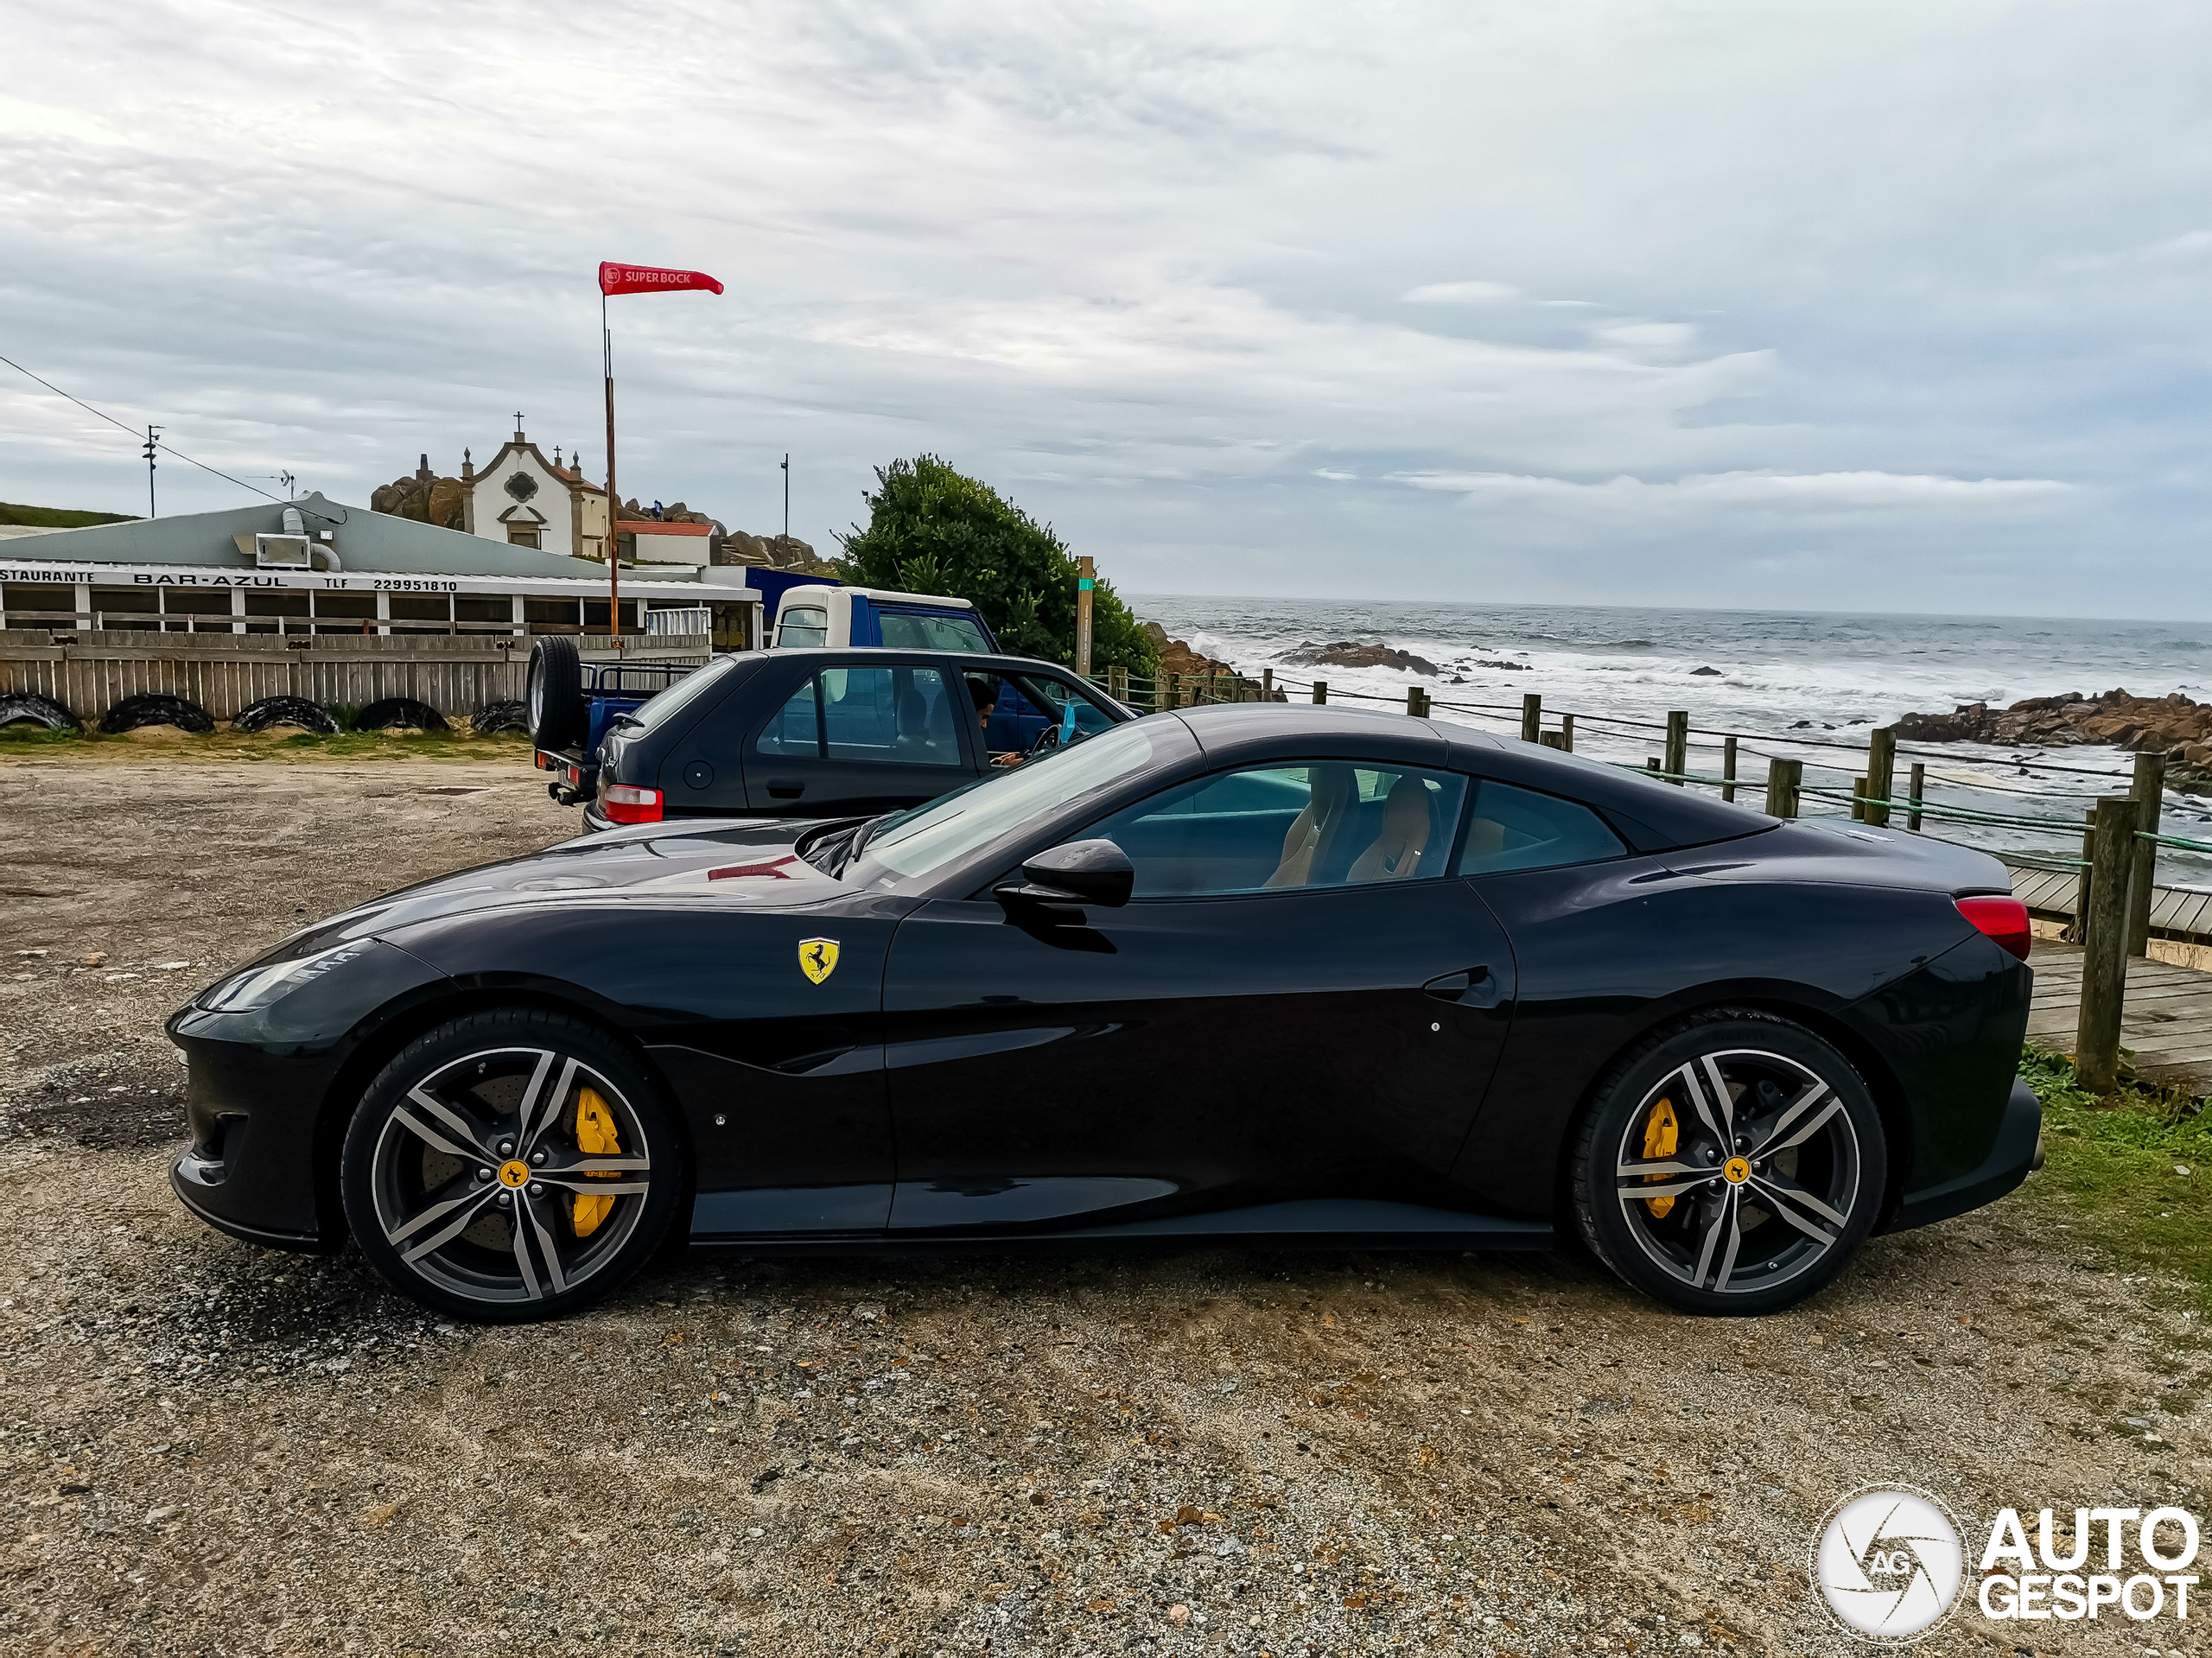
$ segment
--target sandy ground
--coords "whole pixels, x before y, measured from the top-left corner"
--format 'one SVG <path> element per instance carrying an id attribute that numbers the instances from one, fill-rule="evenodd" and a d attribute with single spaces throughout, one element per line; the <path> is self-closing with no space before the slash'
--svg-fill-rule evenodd
<path id="1" fill-rule="evenodd" d="M 181 1080 L 159 1022 L 201 984 L 306 918 L 410 880 L 561 838 L 577 820 L 548 803 L 524 762 L 188 763 L 127 751 L 77 761 L 44 753 L 0 765 L 0 1651 L 91 1653 L 1308 1654 L 1854 1651 L 1808 1595 L 1808 1540 L 1832 1502 L 1865 1483 L 1909 1480 L 1945 1498 L 1976 1546 L 2000 1503 L 2201 1507 L 2208 1356 L 2192 1324 L 2148 1286 L 2069 1260 L 2032 1186 L 1985 1215 L 1875 1244 L 1837 1286 L 1797 1312 L 1757 1321 L 1685 1320 L 1626 1293 L 1582 1258 L 1234 1254 L 803 1263 L 671 1255 L 599 1311 L 554 1325 L 492 1331 L 442 1323 L 384 1290 L 356 1255 L 295 1257 L 238 1245 L 188 1219 L 166 1187 Z M 2195 1624 L 2125 1624 L 2107 1613 L 2097 1626 L 1951 1621 L 1921 1651 L 2182 1651 Z"/>

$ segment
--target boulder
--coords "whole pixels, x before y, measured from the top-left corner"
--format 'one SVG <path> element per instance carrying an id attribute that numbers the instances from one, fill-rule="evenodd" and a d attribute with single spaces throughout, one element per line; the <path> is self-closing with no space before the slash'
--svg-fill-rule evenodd
<path id="1" fill-rule="evenodd" d="M 1379 644 L 1344 640 L 1324 645 L 1305 640 L 1283 658 L 1287 663 L 1309 665 L 1353 668 L 1383 667 L 1433 677 L 1440 672 L 1435 664 L 1409 652 Z"/>
<path id="2" fill-rule="evenodd" d="M 2212 705 L 2198 703 L 2177 692 L 2158 698 L 2137 697 L 2120 688 L 2092 697 L 2078 693 L 2023 699 L 1999 711 L 1982 702 L 1958 705 L 1950 715 L 1908 714 L 1894 723 L 1898 740 L 1928 742 L 1968 740 L 2002 746 L 2063 746 L 2092 743 L 2109 744 L 2137 752 L 2172 752 L 2212 739 Z"/>

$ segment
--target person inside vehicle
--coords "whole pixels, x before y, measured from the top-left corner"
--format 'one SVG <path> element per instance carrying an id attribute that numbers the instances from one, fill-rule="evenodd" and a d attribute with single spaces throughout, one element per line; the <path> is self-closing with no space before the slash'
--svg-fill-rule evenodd
<path id="1" fill-rule="evenodd" d="M 967 680 L 980 728 L 988 733 L 991 718 L 999 700 L 1000 689 L 999 682 L 985 677 L 970 675 Z M 993 766 L 1008 767 L 1020 765 L 1027 757 L 1016 749 L 992 753 L 990 762 Z"/>

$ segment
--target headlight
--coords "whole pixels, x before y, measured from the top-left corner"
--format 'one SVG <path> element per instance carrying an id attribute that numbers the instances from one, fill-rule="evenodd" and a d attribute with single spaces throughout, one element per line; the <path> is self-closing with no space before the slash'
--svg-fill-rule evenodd
<path id="1" fill-rule="evenodd" d="M 202 994 L 198 1005 L 211 1011 L 238 1013 L 265 1008 L 304 985 L 367 952 L 374 940 L 356 938 L 306 956 L 248 969 L 219 983 Z"/>

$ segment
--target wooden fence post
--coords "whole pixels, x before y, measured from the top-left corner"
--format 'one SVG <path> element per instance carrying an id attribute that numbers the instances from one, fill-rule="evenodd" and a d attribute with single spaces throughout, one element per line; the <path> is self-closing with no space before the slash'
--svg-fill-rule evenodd
<path id="1" fill-rule="evenodd" d="M 1327 702 L 1327 685 L 1326 681 L 1317 679 L 1312 684 L 1312 702 L 1316 705 L 1325 705 Z"/>
<path id="2" fill-rule="evenodd" d="M 1772 759 L 1769 764 L 1765 810 L 1769 815 L 1784 819 L 1797 816 L 1802 785 L 1802 760 L 1792 759 Z"/>
<path id="3" fill-rule="evenodd" d="M 1921 832 L 1923 820 L 1921 808 L 1924 797 L 1925 763 L 1916 762 L 1911 765 L 1909 789 L 1910 800 L 1906 826 L 1909 831 L 1916 834 Z"/>
<path id="4" fill-rule="evenodd" d="M 1410 716 L 1419 717 L 1423 711 L 1421 706 L 1421 688 L 1415 684 L 1408 686 L 1406 702 L 1406 713 Z"/>
<path id="5" fill-rule="evenodd" d="M 1116 701 L 1127 704 L 1128 701 L 1128 672 L 1125 666 L 1115 664 L 1108 667 L 1108 694 Z"/>
<path id="6" fill-rule="evenodd" d="M 1573 753 L 1574 746 L 1574 715 L 1571 712 L 1562 715 L 1560 731 L 1560 740 L 1558 747 L 1563 752 Z"/>
<path id="7" fill-rule="evenodd" d="M 2075 1058 L 2076 1081 L 2086 1090 L 2100 1096 L 2113 1090 L 2119 1077 L 2120 1024 L 2125 1002 L 2129 876 L 2134 860 L 2137 804 L 2127 797 L 2106 797 L 2097 802 L 2087 921 L 2088 924 Z"/>
<path id="8" fill-rule="evenodd" d="M 1079 556 L 1076 561 L 1077 569 L 1075 670 L 1078 677 L 1089 678 L 1092 664 L 1095 565 L 1092 556 Z"/>
<path id="9" fill-rule="evenodd" d="M 1867 822 L 1870 810 L 1866 801 L 1870 792 L 1870 779 L 1866 777 L 1861 776 L 1853 779 L 1852 791 L 1851 816 L 1853 822 Z"/>
<path id="10" fill-rule="evenodd" d="M 1733 803 L 1736 793 L 1735 780 L 1738 775 L 1738 740 L 1735 736 L 1728 736 L 1723 741 L 1723 776 L 1726 780 L 1722 785 L 1721 797 L 1724 802 Z"/>
<path id="11" fill-rule="evenodd" d="M 1262 701 L 1271 702 L 1274 701 L 1274 671 L 1270 667 L 1263 670 L 1262 679 Z"/>
<path id="12" fill-rule="evenodd" d="M 2157 847 L 2153 842 L 2138 839 L 2134 843 L 2126 922 L 2126 953 L 2131 956 L 2146 956 L 2156 870 Z M 2156 835 L 2160 825 L 2166 757 L 2163 753 L 2146 753 L 2135 756 L 2132 794 L 2137 804 L 2137 830 Z"/>
<path id="13" fill-rule="evenodd" d="M 2096 809 L 2093 806 L 2085 811 L 2081 851 L 2081 867 L 2077 872 L 2077 891 L 2070 939 L 2074 943 L 2086 945 L 2088 938 L 2090 893 L 2093 882 Z"/>
<path id="14" fill-rule="evenodd" d="M 1871 732 L 1867 785 L 1861 794 L 1886 804 L 1892 797 L 1896 754 L 1894 730 L 1885 727 Z M 1875 827 L 1886 826 L 1890 819 L 1890 807 L 1885 804 L 1866 806 L 1864 821 Z"/>
<path id="15" fill-rule="evenodd" d="M 1522 740 L 1532 743 L 1537 742 L 1541 723 L 1541 698 L 1538 693 L 1524 694 L 1522 701 Z"/>
<path id="16" fill-rule="evenodd" d="M 1671 711 L 1667 714 L 1664 759 L 1664 771 L 1671 775 L 1669 780 L 1681 787 L 1681 774 L 1687 772 L 1688 711 Z"/>
<path id="17" fill-rule="evenodd" d="M 1663 768 L 1663 761 L 1660 756 L 1647 756 L 1645 769 L 1647 773 L 1656 778 L 1660 774 Z"/>

